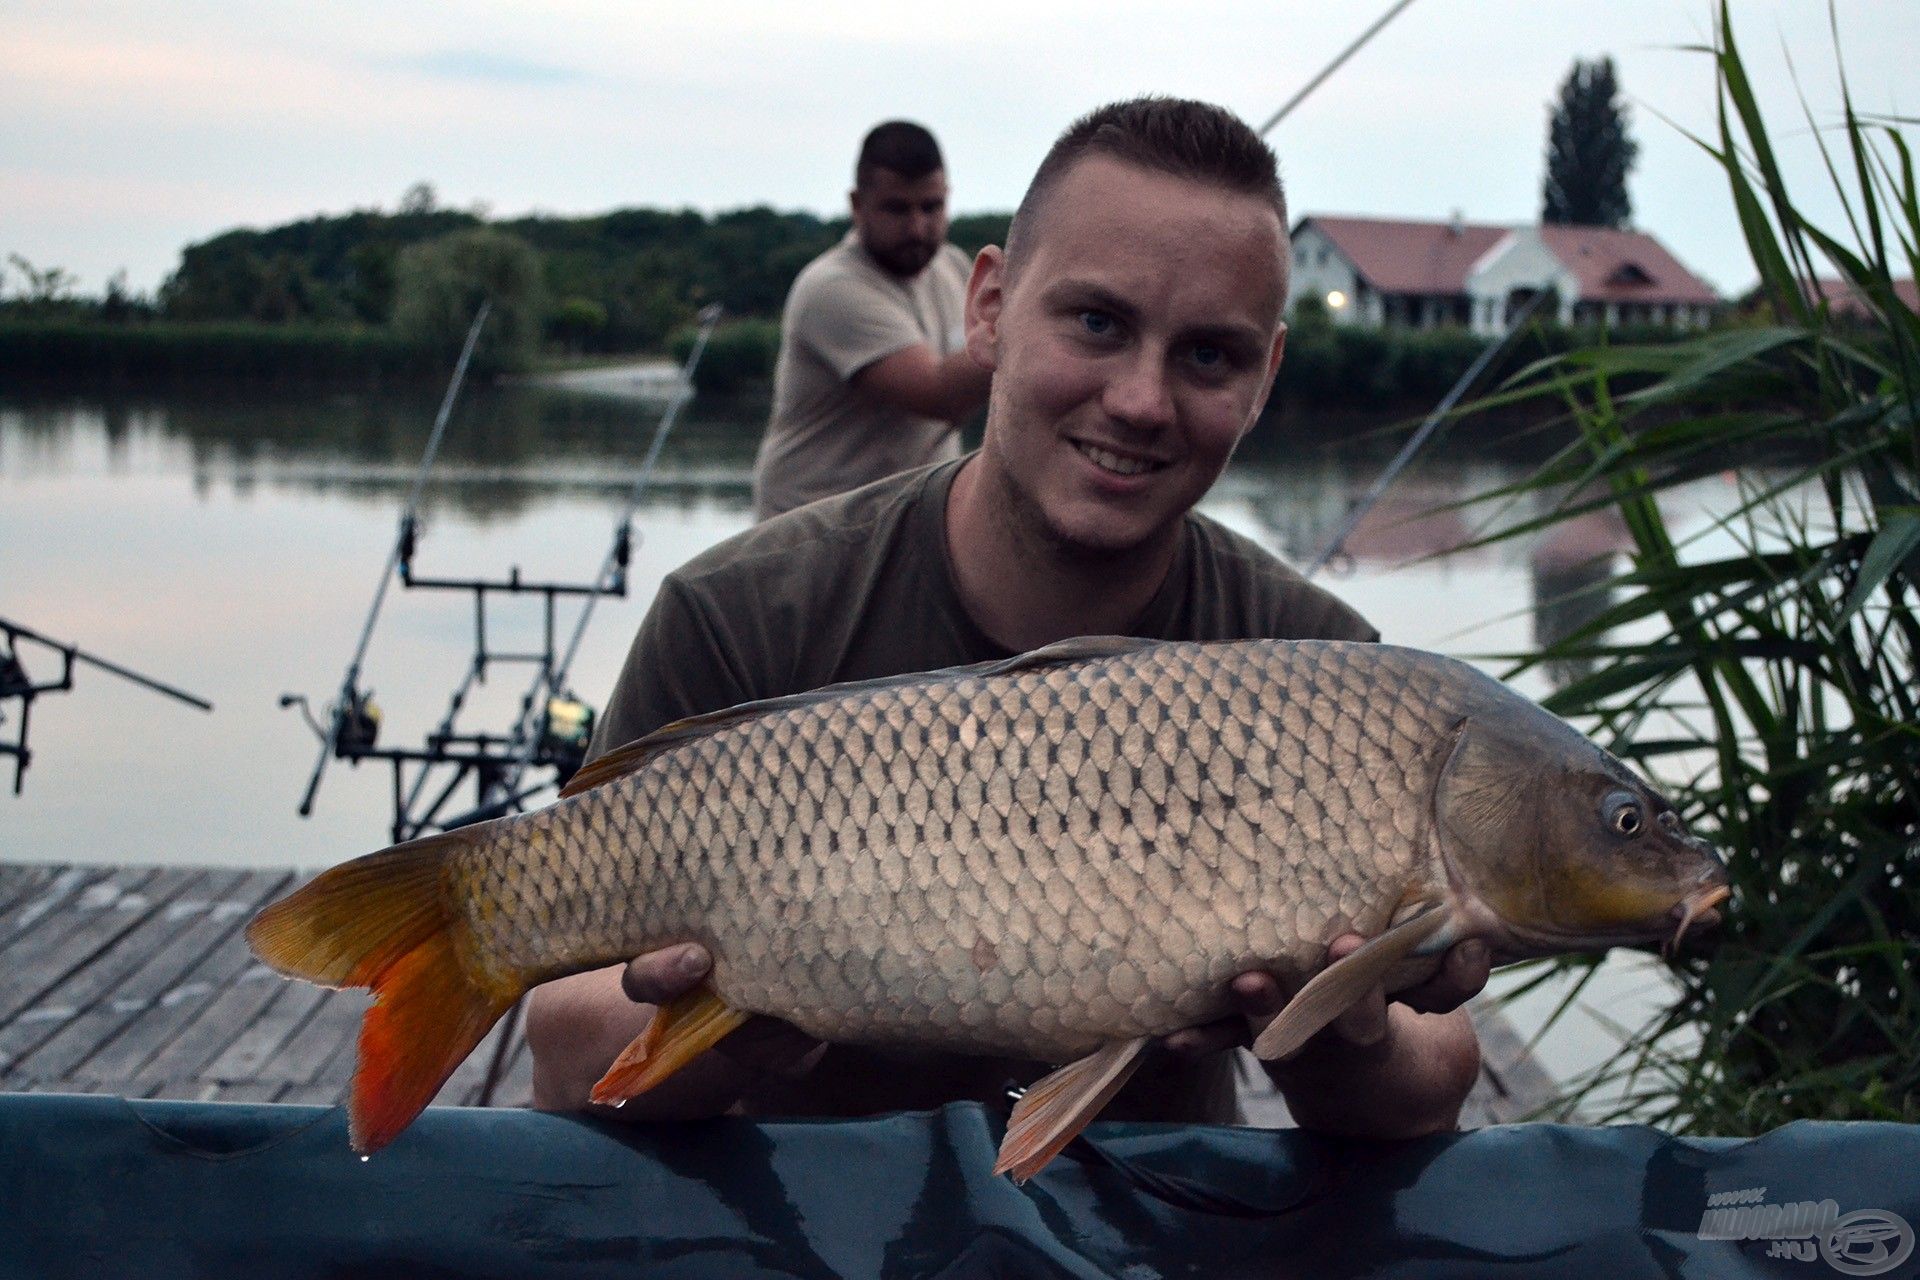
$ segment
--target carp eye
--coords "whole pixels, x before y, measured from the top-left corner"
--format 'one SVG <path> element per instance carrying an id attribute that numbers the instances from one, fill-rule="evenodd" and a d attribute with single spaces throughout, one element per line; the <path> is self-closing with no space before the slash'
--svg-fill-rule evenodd
<path id="1" fill-rule="evenodd" d="M 1618 792 L 1610 794 L 1602 806 L 1608 826 L 1621 836 L 1634 837 L 1641 833 L 1645 825 L 1645 819 L 1642 807 L 1637 798 L 1628 793 Z"/>

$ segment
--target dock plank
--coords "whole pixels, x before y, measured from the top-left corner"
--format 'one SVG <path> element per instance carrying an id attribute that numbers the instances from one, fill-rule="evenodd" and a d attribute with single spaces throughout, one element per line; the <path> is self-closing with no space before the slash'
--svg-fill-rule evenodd
<path id="1" fill-rule="evenodd" d="M 355 1031 L 368 997 L 288 982 L 252 959 L 242 928 L 255 909 L 288 890 L 299 878 L 292 872 L 0 864 L 0 1089 L 50 1093 L 99 1093 L 222 1101 L 334 1104 L 343 1097 L 353 1067 Z M 1484 1068 L 1462 1116 L 1469 1127 L 1527 1118 L 1553 1098 L 1554 1085 L 1498 1011 L 1475 1004 Z M 521 1019 L 509 1032 L 502 1022 L 454 1073 L 435 1101 L 440 1105 L 474 1105 L 497 1042 L 509 1036 L 506 1060 L 491 1105 L 524 1106 L 530 1102 L 532 1066 Z M 1256 1065 L 1242 1072 L 1242 1101 L 1250 1122 L 1287 1124 L 1284 1104 Z"/>
<path id="2" fill-rule="evenodd" d="M 102 1080 L 130 1080 L 137 1076 L 156 1075 L 166 1078 L 192 1078 L 200 1065 L 220 1052 L 232 1036 L 226 1024 L 208 1019 L 219 1010 L 231 1010 L 230 1001 L 256 1009 L 278 988 L 279 978 L 252 960 L 239 927 L 226 931 L 200 961 L 182 975 L 180 986 L 197 988 L 197 994 L 164 1007 L 164 1015 L 144 1018 L 122 1032 L 87 1060 L 88 1076 Z M 256 873 L 236 895 L 262 899 L 292 878 L 287 873 Z"/>
<path id="3" fill-rule="evenodd" d="M 328 1082 L 285 1085 L 276 1101 L 292 1105 L 313 1105 L 330 1106 L 342 1104 L 345 1097 L 345 1082 Z"/>
<path id="4" fill-rule="evenodd" d="M 516 1040 L 522 1037 L 523 1019 L 509 1015 L 495 1023 L 472 1053 L 458 1066 L 436 1096 L 435 1101 L 438 1105 L 476 1106 L 478 1096 L 502 1035 L 507 1033 L 509 1018 L 513 1024 L 511 1033 Z"/>
<path id="5" fill-rule="evenodd" d="M 53 873 L 21 895 L 0 912 L 0 957 L 12 950 L 16 943 L 47 919 L 54 918 L 92 886 L 106 879 L 112 867 L 75 867 L 49 868 Z"/>
<path id="6" fill-rule="evenodd" d="M 1479 1126 L 1529 1120 L 1559 1097 L 1560 1091 L 1548 1073 L 1530 1053 L 1511 1023 L 1494 1009 L 1477 1002 L 1473 1007 L 1482 1050 L 1482 1072 L 1468 1104 Z"/>
<path id="7" fill-rule="evenodd" d="M 270 1103 L 278 1101 L 286 1086 L 277 1082 L 263 1081 L 250 1081 L 221 1084 L 202 1081 L 203 1087 L 214 1091 L 209 1101 L 248 1103 Z"/>
<path id="8" fill-rule="evenodd" d="M 0 956 L 0 1023 L 4 1023 L 106 951 L 120 936 L 139 927 L 177 889 L 177 882 L 190 873 L 180 871 L 164 872 L 151 868 L 131 868 L 93 882 L 73 900 L 71 911 L 50 912 L 24 930 Z M 146 891 L 150 886 L 161 895 L 159 903 Z"/>
<path id="9" fill-rule="evenodd" d="M 145 962 L 148 954 L 190 925 L 176 911 L 177 902 L 206 878 L 204 872 L 177 886 L 175 896 L 134 929 L 126 933 L 91 963 L 62 975 L 29 1004 L 0 1023 L 0 1084 L 31 1069 L 26 1062 L 49 1042 L 63 1038 L 76 1023 L 100 1016 L 103 1004 Z M 65 1074 L 58 1067 L 44 1074 Z"/>
<path id="10" fill-rule="evenodd" d="M 499 1084 L 489 1105 L 500 1107 L 527 1107 L 532 1105 L 532 1055 L 523 1035 L 520 1035 Z"/>
<path id="11" fill-rule="evenodd" d="M 239 928 L 250 903 L 229 896 L 249 880 L 245 872 L 222 871 L 209 874 L 174 897 L 143 929 L 122 938 L 108 955 L 87 970 L 97 982 L 111 980 L 111 985 L 31 1054 L 22 1055 L 18 1068 L 34 1075 L 53 1077 L 86 1073 L 86 1063 L 95 1053 L 143 1019 L 175 1020 L 182 1016 L 179 1006 L 204 992 L 182 980 L 228 932 Z M 52 997 L 65 1003 L 64 988 Z"/>
<path id="12" fill-rule="evenodd" d="M 51 880 L 62 869 L 42 864 L 0 863 L 0 920 L 4 920 L 15 905 L 39 886 Z"/>
<path id="13" fill-rule="evenodd" d="M 280 1078 L 297 1085 L 331 1083 L 337 1088 L 345 1085 L 353 1071 L 357 1031 L 363 1014 L 371 1004 L 371 996 L 363 991 L 326 991 L 324 999 L 294 1036 L 290 1037 L 262 1073 L 267 1078 Z"/>
<path id="14" fill-rule="evenodd" d="M 199 1078 L 229 1081 L 270 1078 L 281 1084 L 293 1083 L 285 1074 L 267 1071 L 289 1039 L 298 1033 L 329 993 L 325 989 L 281 981 L 276 975 L 267 981 L 272 988 L 270 999 L 219 1052 L 190 1073 Z"/>

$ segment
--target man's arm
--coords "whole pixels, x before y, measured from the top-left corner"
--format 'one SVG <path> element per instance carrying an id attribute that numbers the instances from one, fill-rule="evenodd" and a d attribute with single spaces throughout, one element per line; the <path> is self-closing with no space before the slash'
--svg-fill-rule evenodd
<path id="1" fill-rule="evenodd" d="M 1456 1130 L 1463 1105 L 1478 1076 L 1481 1063 L 1478 1041 L 1463 1003 L 1484 988 L 1491 967 L 1485 943 L 1469 939 L 1448 950 L 1434 979 L 1398 994 L 1390 1004 L 1378 989 L 1292 1058 L 1265 1065 L 1300 1126 L 1349 1136 L 1400 1139 Z M 1351 933 L 1335 941 L 1328 954 L 1330 964 L 1357 949 L 1364 940 Z"/>
<path id="2" fill-rule="evenodd" d="M 985 404 L 990 374 L 975 363 L 964 349 L 940 358 L 925 344 L 908 347 L 876 360 L 853 374 L 850 385 L 858 395 L 891 408 L 900 409 L 922 417 L 943 419 L 958 425 Z"/>

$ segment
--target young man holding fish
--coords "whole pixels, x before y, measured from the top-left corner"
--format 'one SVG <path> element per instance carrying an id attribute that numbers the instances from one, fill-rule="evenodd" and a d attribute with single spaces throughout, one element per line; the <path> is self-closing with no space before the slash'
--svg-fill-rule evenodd
<path id="1" fill-rule="evenodd" d="M 712 549 L 668 579 L 637 639 L 595 742 L 596 755 L 679 718 L 834 683 L 987 660 L 1087 634 L 1166 639 L 1376 639 L 1366 621 L 1253 546 L 1192 512 L 1260 414 L 1282 355 L 1289 255 L 1286 214 L 1270 150 L 1237 119 L 1203 104 L 1144 99 L 1100 110 L 1068 131 L 1043 163 L 1001 249 L 982 250 L 967 285 L 967 353 L 992 379 L 985 442 L 978 454 L 804 508 Z M 1486 982 L 1486 947 L 1471 941 L 1448 951 L 1434 979 L 1387 1002 L 1378 989 L 1290 1061 L 1269 1067 L 1303 1125 L 1391 1138 L 1452 1128 L 1478 1069 L 1477 1044 L 1460 1004 Z M 693 1117 L 737 1106 L 753 1112 L 856 1114 L 996 1096 L 1005 1081 L 1040 1075 L 1037 1064 L 820 1046 L 778 1023 L 757 1019 L 620 1113 L 632 1119 Z M 711 959 L 691 943 L 537 988 L 528 1007 L 537 1106 L 582 1107 L 600 1074 L 662 1004 L 699 987 Z M 1173 1034 L 1106 1114 L 1203 1121 L 1232 1119 L 1231 1077 L 1222 1053 L 1287 1002 L 1272 975 L 1248 972 L 1231 983 L 1242 1016 Z M 1352 933 L 1331 939 L 1329 961 L 1349 955 L 1362 941 Z"/>

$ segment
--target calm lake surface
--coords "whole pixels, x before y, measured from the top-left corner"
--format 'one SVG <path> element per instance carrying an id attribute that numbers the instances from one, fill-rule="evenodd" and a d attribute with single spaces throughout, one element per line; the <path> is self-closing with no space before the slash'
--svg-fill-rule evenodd
<path id="1" fill-rule="evenodd" d="M 335 694 L 371 601 L 437 405 L 437 396 L 236 391 L 230 395 L 30 396 L 0 390 L 0 615 L 210 699 L 216 711 L 205 714 L 83 666 L 73 689 L 35 702 L 24 794 L 11 796 L 11 762 L 0 758 L 0 860 L 320 867 L 388 844 L 392 782 L 386 764 L 330 765 L 310 819 L 295 814 L 319 747 L 297 711 L 280 707 L 283 693 L 308 694 L 317 713 Z M 476 388 L 460 402 L 423 502 L 418 574 L 590 581 L 601 563 L 659 411 L 646 403 L 528 387 Z M 1540 539 L 1445 556 L 1486 515 L 1432 509 L 1517 477 L 1525 461 L 1456 440 L 1445 442 L 1393 489 L 1324 580 L 1395 641 L 1472 658 L 1523 651 L 1581 579 L 1581 563 L 1625 542 L 1601 519 Z M 573 668 L 571 684 L 590 703 L 602 700 L 663 574 L 749 522 L 748 473 L 764 406 L 695 404 L 676 427 L 638 516 L 628 597 L 600 601 Z M 1203 509 L 1298 564 L 1313 557 L 1402 437 L 1324 421 L 1262 423 Z M 390 590 L 361 677 L 385 712 L 381 744 L 419 744 L 472 659 L 473 615 L 467 596 Z M 461 726 L 500 732 L 509 724 L 532 672 L 505 665 L 469 700 Z M 489 600 L 489 638 L 496 648 L 537 650 L 542 620 L 536 597 Z M 1558 1032 L 1542 1053 L 1553 1070 L 1597 1059 L 1609 1042 L 1590 1024 Z M 1608 1003 L 1656 989 L 1645 967 L 1624 962 L 1609 987 Z M 19 655 L 35 677 L 58 675 L 55 656 L 29 643 Z M 18 703 L 1 705 L 0 740 L 14 738 Z M 1544 674 L 1516 682 L 1535 697 L 1547 691 Z M 577 604 L 562 604 L 560 635 L 570 635 Z"/>

